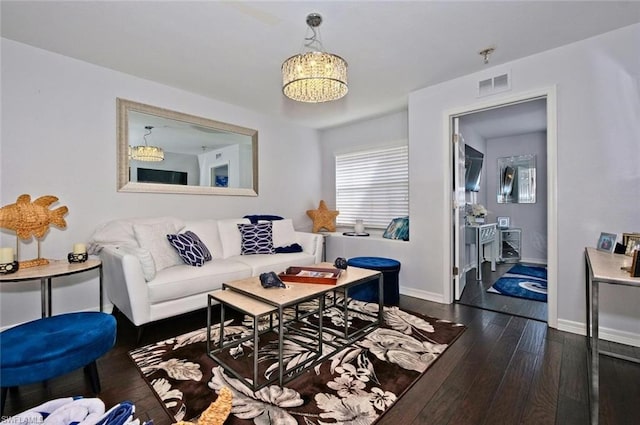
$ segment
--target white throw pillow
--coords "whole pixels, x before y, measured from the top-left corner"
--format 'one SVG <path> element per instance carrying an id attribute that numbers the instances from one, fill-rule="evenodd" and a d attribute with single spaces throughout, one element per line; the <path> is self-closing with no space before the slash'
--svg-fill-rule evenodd
<path id="1" fill-rule="evenodd" d="M 249 219 L 241 219 L 235 218 L 233 219 L 228 219 L 218 220 L 218 226 L 219 234 L 222 245 L 222 258 L 227 258 L 234 256 L 241 255 L 241 245 L 242 239 L 241 234 L 236 224 L 248 224 L 250 223 Z"/>
<path id="2" fill-rule="evenodd" d="M 156 272 L 176 265 L 184 264 L 179 255 L 169 242 L 166 235 L 178 233 L 176 227 L 172 222 L 163 222 L 165 223 L 147 224 L 133 224 L 134 233 L 140 247 L 148 250 L 151 254 L 155 263 Z"/>
<path id="3" fill-rule="evenodd" d="M 125 246 L 121 246 L 116 249 L 122 252 L 135 256 L 139 260 L 141 265 L 144 278 L 148 282 L 154 279 L 156 274 L 156 268 L 155 263 L 151 254 L 147 249 L 137 247 Z"/>
<path id="4" fill-rule="evenodd" d="M 273 237 L 273 244 L 275 248 L 284 247 L 289 246 L 297 242 L 295 232 L 295 230 L 293 226 L 292 219 L 284 219 L 282 220 L 276 220 L 272 221 Z"/>
<path id="5" fill-rule="evenodd" d="M 89 240 L 90 244 L 95 245 L 99 247 L 103 246 L 124 245 L 135 247 L 139 246 L 132 225 L 143 224 L 170 223 L 174 225 L 178 232 L 184 228 L 184 221 L 174 217 L 143 217 L 139 218 L 118 219 L 109 221 L 98 226 Z"/>

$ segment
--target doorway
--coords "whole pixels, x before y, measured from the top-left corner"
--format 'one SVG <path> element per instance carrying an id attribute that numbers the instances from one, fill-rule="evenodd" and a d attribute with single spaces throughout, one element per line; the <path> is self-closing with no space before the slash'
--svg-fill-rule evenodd
<path id="1" fill-rule="evenodd" d="M 454 141 L 451 151 L 451 172 L 453 212 L 451 216 L 450 238 L 453 276 L 449 288 L 453 301 L 488 309 L 545 321 L 552 327 L 557 327 L 557 292 L 556 191 L 556 165 L 555 88 L 453 111 L 447 115 L 450 132 Z M 478 251 L 475 243 L 469 243 L 469 230 L 478 228 L 475 223 L 466 228 L 465 210 L 471 204 L 482 204 L 488 210 L 487 221 L 488 228 L 500 217 L 502 222 L 506 216 L 517 231 L 504 233 L 510 235 L 523 233 L 520 247 L 522 256 L 515 262 L 535 266 L 547 265 L 548 274 L 548 302 L 533 301 L 487 292 L 494 283 L 514 265 L 499 256 L 500 230 L 496 228 L 495 242 L 485 245 Z M 536 177 L 539 184 L 537 202 L 526 205 L 499 204 L 499 173 L 497 169 L 498 157 L 514 157 L 516 153 L 535 154 L 537 160 L 536 169 L 541 173 Z M 464 147 L 467 143 L 485 154 L 480 189 L 476 192 L 464 191 L 464 176 L 461 168 L 464 163 Z M 475 251 L 480 261 L 469 261 Z M 539 145 L 540 149 L 534 147 L 527 148 L 527 142 Z M 491 259 L 498 260 L 494 268 Z M 453 134 L 459 134 L 457 142 Z M 479 264 L 481 279 L 477 269 Z"/>

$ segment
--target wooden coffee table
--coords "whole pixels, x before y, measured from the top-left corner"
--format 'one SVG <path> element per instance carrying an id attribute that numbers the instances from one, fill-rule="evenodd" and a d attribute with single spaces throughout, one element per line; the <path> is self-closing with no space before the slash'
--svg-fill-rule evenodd
<path id="1" fill-rule="evenodd" d="M 321 318 L 325 308 L 325 296 L 332 291 L 344 293 L 342 305 L 338 304 L 334 295 L 332 305 L 342 309 L 344 316 L 344 333 L 338 333 L 342 337 L 341 342 L 330 343 L 339 350 L 379 326 L 383 320 L 383 275 L 380 271 L 349 267 L 341 275 L 335 285 L 284 282 L 288 288 L 263 288 L 258 277 L 254 277 L 225 283 L 222 290 L 208 294 L 207 335 L 207 354 L 236 377 L 241 378 L 240 374 L 222 360 L 218 354 L 222 351 L 236 346 L 252 338 L 254 342 L 254 352 L 257 353 L 259 335 L 258 322 L 259 318 L 278 313 L 278 350 L 281 359 L 287 331 L 301 332 L 290 325 L 300 319 L 297 307 L 302 303 L 317 300 L 318 310 L 303 315 L 318 314 Z M 350 333 L 348 316 L 350 311 L 348 304 L 348 292 L 350 288 L 377 279 L 379 283 L 379 308 L 373 322 Z M 225 318 L 225 311 L 228 306 L 253 318 L 253 334 L 223 346 L 223 329 Z M 298 367 L 293 371 L 285 369 L 282 360 L 279 364 L 277 380 L 280 386 L 285 382 L 285 374 L 289 374 L 286 381 L 289 381 L 320 361 L 322 357 L 323 331 L 322 320 L 319 320 L 314 333 L 304 335 L 315 339 L 314 347 L 309 347 L 314 353 L 303 368 Z M 220 340 L 217 348 L 211 351 L 212 306 L 220 303 L 221 319 Z M 257 384 L 257 355 L 254 355 L 253 381 L 241 380 L 254 391 L 274 382 L 276 377 L 261 384 Z M 296 312 L 294 319 L 288 322 L 284 320 L 284 311 L 288 308 L 295 308 Z M 320 263 L 317 267 L 334 267 L 328 263 Z M 266 331 L 273 330 L 272 320 L 271 325 Z"/>

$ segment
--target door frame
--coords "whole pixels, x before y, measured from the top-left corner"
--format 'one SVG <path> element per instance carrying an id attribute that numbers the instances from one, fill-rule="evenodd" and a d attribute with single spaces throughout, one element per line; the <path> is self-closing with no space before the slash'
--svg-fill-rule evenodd
<path id="1" fill-rule="evenodd" d="M 454 117 L 490 109 L 493 109 L 546 97 L 547 119 L 547 237 L 548 311 L 547 323 L 549 327 L 557 328 L 558 316 L 557 308 L 558 280 L 558 252 L 557 229 L 558 223 L 557 200 L 557 155 L 558 151 L 557 140 L 557 89 L 554 85 L 549 87 L 505 96 L 497 97 L 470 105 L 453 108 L 445 111 L 443 115 L 443 133 L 447 147 L 449 165 L 445 169 L 444 179 L 446 186 L 447 205 L 452 206 L 454 201 L 453 196 L 453 146 L 451 139 L 453 133 L 452 122 Z M 454 289 L 452 272 L 454 263 L 453 252 L 453 214 L 449 211 L 447 215 L 449 236 L 445 238 L 445 255 L 447 259 L 449 279 L 445 279 L 443 291 L 444 302 L 448 304 L 452 303 L 454 298 Z"/>

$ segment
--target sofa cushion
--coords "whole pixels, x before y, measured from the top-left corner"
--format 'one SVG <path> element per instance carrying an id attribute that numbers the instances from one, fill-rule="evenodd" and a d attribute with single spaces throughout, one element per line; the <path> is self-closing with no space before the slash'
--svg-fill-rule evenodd
<path id="1" fill-rule="evenodd" d="M 218 220 L 218 227 L 220 239 L 222 247 L 222 253 L 221 258 L 227 258 L 241 254 L 241 234 L 236 224 L 248 224 L 250 223 L 248 219 L 239 219 L 235 218 L 233 219 L 228 219 Z"/>
<path id="2" fill-rule="evenodd" d="M 133 224 L 145 224 L 168 223 L 172 223 L 177 231 L 181 231 L 185 224 L 183 220 L 173 217 L 155 217 L 151 218 L 139 218 L 117 219 L 102 224 L 98 226 L 91 237 L 89 242 L 98 246 L 110 246 L 125 245 L 135 247 L 139 247 L 133 228 Z"/>
<path id="3" fill-rule="evenodd" d="M 273 243 L 274 247 L 278 248 L 282 247 L 286 247 L 296 243 L 295 228 L 294 230 L 292 219 L 281 219 L 283 220 L 272 221 L 273 237 Z"/>
<path id="4" fill-rule="evenodd" d="M 165 235 L 172 246 L 178 253 L 184 262 L 189 265 L 199 267 L 203 265 L 208 255 L 208 259 L 211 260 L 211 255 L 207 249 L 197 236 L 191 232 L 187 232 L 183 234 L 171 234 Z"/>
<path id="5" fill-rule="evenodd" d="M 251 277 L 251 269 L 245 264 L 230 260 L 214 260 L 205 263 L 202 267 L 193 267 L 183 264 L 157 272 L 155 279 L 148 283 L 149 300 L 152 304 L 184 298 L 192 295 L 201 294 L 205 298 L 204 294 L 221 288 L 222 283 L 235 280 Z"/>
<path id="6" fill-rule="evenodd" d="M 229 259 L 238 262 L 240 262 L 251 268 L 253 276 L 257 276 L 262 273 L 273 271 L 277 273 L 285 271 L 287 267 L 294 266 L 306 266 L 315 264 L 315 256 L 304 252 L 292 253 L 272 255 L 268 254 L 242 255 L 236 256 Z"/>
<path id="7" fill-rule="evenodd" d="M 139 223 L 133 225 L 134 233 L 140 247 L 148 250 L 151 254 L 154 260 L 157 271 L 177 265 L 183 264 L 182 259 L 168 241 L 166 235 L 178 233 L 174 224 L 170 222 L 161 222 L 153 224 L 143 224 Z"/>
<path id="8" fill-rule="evenodd" d="M 264 222 L 266 223 L 252 224 L 237 224 L 241 234 L 241 255 L 266 254 L 275 254 L 273 243 L 272 224 L 271 222 Z"/>
<path id="9" fill-rule="evenodd" d="M 196 234 L 203 244 L 207 247 L 211 254 L 212 258 L 222 258 L 223 254 L 222 244 L 221 244 L 218 226 L 218 221 L 213 219 L 204 219 L 200 220 L 188 221 L 185 226 L 185 232 L 190 231 Z"/>
<path id="10" fill-rule="evenodd" d="M 141 265 L 142 271 L 144 278 L 147 282 L 153 280 L 156 274 L 156 268 L 155 263 L 151 254 L 148 250 L 143 248 L 138 247 L 134 247 L 123 245 L 115 248 L 124 253 L 132 255 L 136 257 L 139 261 Z"/>

